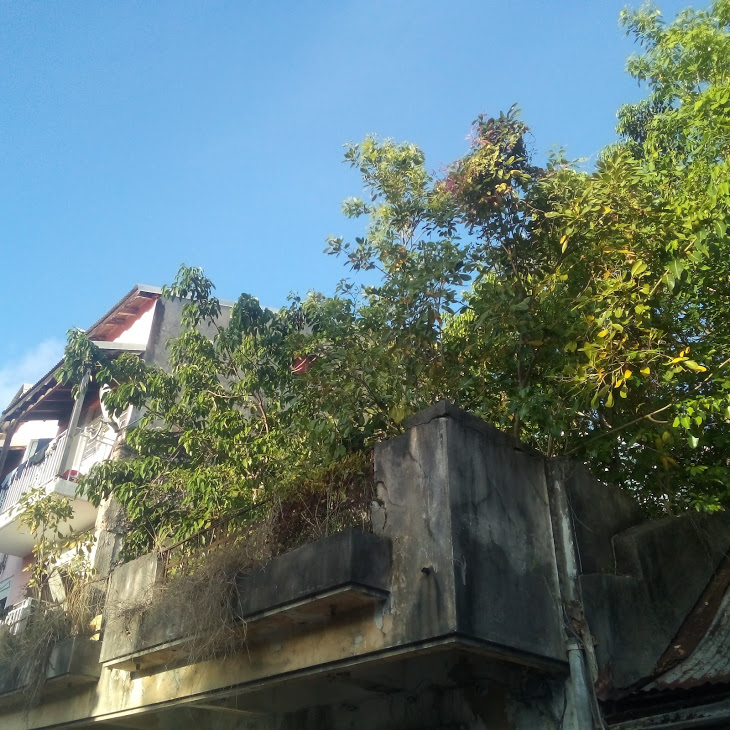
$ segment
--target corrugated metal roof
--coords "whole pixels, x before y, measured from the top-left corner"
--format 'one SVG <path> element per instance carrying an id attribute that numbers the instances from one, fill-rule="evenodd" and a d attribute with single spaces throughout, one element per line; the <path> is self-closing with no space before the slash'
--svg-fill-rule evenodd
<path id="1" fill-rule="evenodd" d="M 730 683 L 730 587 L 725 593 L 711 624 L 690 655 L 657 677 L 650 683 L 643 687 L 644 692 L 678 689 L 689 689 L 707 685 Z"/>

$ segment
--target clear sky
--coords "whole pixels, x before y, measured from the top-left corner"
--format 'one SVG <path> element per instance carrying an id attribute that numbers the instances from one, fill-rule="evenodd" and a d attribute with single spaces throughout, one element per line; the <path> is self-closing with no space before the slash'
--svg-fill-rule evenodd
<path id="1" fill-rule="evenodd" d="M 615 109 L 643 93 L 624 71 L 625 57 L 635 49 L 617 24 L 622 0 L 366 0 L 185 1 L 15 2 L 0 0 L 0 226 L 3 280 L 0 298 L 0 410 L 23 381 L 34 381 L 60 356 L 67 328 L 89 326 L 136 283 L 161 284 L 171 281 L 180 263 L 203 266 L 224 299 L 248 291 L 270 306 L 283 305 L 289 291 L 332 290 L 345 271 L 339 262 L 322 254 L 326 235 L 352 232 L 340 213 L 340 201 L 362 189 L 356 173 L 342 164 L 342 145 L 371 133 L 420 144 L 434 173 L 466 151 L 470 122 L 481 112 L 495 114 L 517 102 L 533 131 L 535 152 L 541 156 L 555 144 L 566 147 L 570 156 L 593 158 L 600 148 L 614 139 Z M 669 19 L 687 3 L 665 0 L 659 5 Z"/>

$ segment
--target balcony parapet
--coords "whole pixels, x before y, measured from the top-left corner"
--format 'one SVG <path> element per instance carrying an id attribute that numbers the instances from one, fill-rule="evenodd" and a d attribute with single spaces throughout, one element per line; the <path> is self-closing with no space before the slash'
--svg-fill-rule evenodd
<path id="1" fill-rule="evenodd" d="M 46 663 L 44 677 L 38 691 L 45 697 L 67 692 L 74 687 L 80 687 L 97 684 L 102 669 L 99 660 L 101 642 L 83 637 L 70 637 L 57 643 L 51 650 Z M 29 667 L 7 671 L 0 664 L 0 708 L 20 704 L 24 701 L 24 693 L 34 679 L 32 673 L 37 669 Z"/>
<path id="2" fill-rule="evenodd" d="M 391 545 L 387 538 L 365 533 L 353 527 L 280 556 L 252 571 L 238 576 L 236 583 L 235 614 L 247 622 L 258 622 L 250 627 L 252 635 L 257 633 L 269 622 L 272 631 L 283 625 L 307 625 L 329 617 L 373 605 L 386 599 L 390 591 Z"/>
<path id="3" fill-rule="evenodd" d="M 254 643 L 264 638 L 281 637 L 297 630 L 327 624 L 332 618 L 372 610 L 374 606 L 387 600 L 390 589 L 391 548 L 389 539 L 351 528 L 272 559 L 258 568 L 238 575 L 231 610 L 232 619 L 238 623 L 247 643 Z M 108 606 L 123 606 L 124 617 L 108 618 L 113 609 L 107 610 L 108 620 L 101 655 L 104 666 L 133 671 L 147 671 L 174 663 L 185 655 L 185 645 L 194 640 L 186 616 L 189 610 L 184 607 L 177 611 L 144 603 L 163 576 L 164 561 L 154 552 L 118 568 L 111 576 Z M 139 606 L 138 612 L 132 611 L 136 600 Z"/>
<path id="4" fill-rule="evenodd" d="M 23 557 L 31 553 L 36 540 L 20 522 L 19 502 L 30 490 L 40 487 L 44 488 L 46 494 L 57 494 L 73 501 L 74 516 L 67 525 L 74 531 L 83 530 L 93 525 L 96 517 L 96 509 L 81 495 L 77 494 L 77 483 L 80 470 L 108 457 L 112 444 L 102 439 L 90 437 L 87 429 L 81 429 L 69 444 L 69 432 L 65 431 L 54 439 L 47 447 L 41 459 L 36 462 L 32 459 L 22 463 L 6 476 L 0 488 L 0 553 Z M 69 453 L 71 458 L 64 459 Z"/>
<path id="5" fill-rule="evenodd" d="M 541 672 L 560 673 L 566 670 L 564 639 L 556 598 L 559 594 L 543 459 L 485 426 L 475 427 L 474 419 L 456 409 L 441 404 L 425 412 L 409 433 L 377 446 L 375 471 L 379 500 L 373 507 L 373 535 L 350 530 L 301 547 L 236 576 L 232 613 L 241 625 L 249 653 L 269 657 L 269 645 L 295 646 L 304 637 L 322 636 L 322 647 L 296 658 L 308 667 L 388 652 L 412 652 L 448 645 L 511 665 L 525 666 Z M 165 667 L 193 664 L 195 653 L 183 648 L 202 627 L 197 615 L 184 614 L 198 598 L 144 604 L 159 584 L 166 562 L 155 553 L 118 568 L 112 575 L 107 607 L 141 605 L 117 621 L 108 616 L 101 658 L 106 666 L 149 674 Z"/>

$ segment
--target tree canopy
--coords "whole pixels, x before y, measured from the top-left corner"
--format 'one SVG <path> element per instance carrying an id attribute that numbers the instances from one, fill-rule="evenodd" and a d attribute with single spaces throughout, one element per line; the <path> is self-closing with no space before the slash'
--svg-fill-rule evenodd
<path id="1" fill-rule="evenodd" d="M 344 215 L 364 221 L 363 233 L 352 242 L 330 238 L 326 252 L 343 258 L 351 273 L 330 297 L 312 293 L 277 312 L 262 308 L 252 296 L 242 294 L 227 321 L 203 271 L 183 266 L 165 295 L 186 298 L 183 335 L 170 343 L 170 373 L 151 367 L 130 354 L 111 362 L 78 333 L 71 337 L 62 376 L 72 380 L 90 366 L 96 379 L 112 386 L 104 401 L 117 414 L 131 404 L 144 408 L 144 418 L 127 432 L 128 458 L 96 467 L 81 483 L 96 502 L 112 493 L 125 507 L 131 526 L 128 545 L 141 550 L 166 537 L 181 539 L 226 513 L 244 510 L 260 515 L 273 496 L 306 488 L 342 468 L 363 468 L 362 458 L 376 440 L 402 431 L 407 416 L 441 398 L 450 399 L 552 456 L 564 455 L 586 463 L 598 478 L 624 486 L 651 512 L 723 508 L 730 504 L 730 332 L 725 324 L 730 318 L 730 172 L 730 0 L 718 0 L 706 11 L 687 10 L 670 24 L 652 7 L 622 14 L 622 22 L 642 51 L 628 61 L 628 71 L 648 89 L 646 99 L 619 110 L 619 140 L 602 151 L 594 168 L 587 171 L 558 154 L 537 166 L 527 143 L 528 128 L 516 110 L 475 120 L 470 149 L 438 178 L 428 173 L 424 154 L 416 145 L 371 137 L 347 147 L 344 160 L 362 176 L 364 195 L 344 201 Z M 211 341 L 196 328 L 203 320 L 217 329 Z"/>

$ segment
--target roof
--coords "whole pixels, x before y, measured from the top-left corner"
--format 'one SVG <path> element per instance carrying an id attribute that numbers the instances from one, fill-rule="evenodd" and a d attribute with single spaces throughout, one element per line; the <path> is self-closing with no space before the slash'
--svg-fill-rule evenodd
<path id="1" fill-rule="evenodd" d="M 60 360 L 31 388 L 24 393 L 21 397 L 14 400 L 2 414 L 0 422 L 0 427 L 16 416 L 24 414 L 27 420 L 56 420 L 68 415 L 73 400 L 71 384 L 61 384 L 55 377 L 56 372 L 61 366 L 64 360 Z M 144 351 L 144 346 L 121 343 L 100 343 L 100 348 L 112 356 L 116 356 L 125 352 L 132 352 L 140 354 Z"/>
<path id="2" fill-rule="evenodd" d="M 114 339 L 129 326 L 131 319 L 135 319 L 148 310 L 161 295 L 161 288 L 147 285 L 138 284 L 85 332 L 93 340 L 110 341 Z"/>
<path id="3" fill-rule="evenodd" d="M 658 677 L 649 685 L 643 691 L 677 689 L 688 689 L 705 685 L 730 683 L 730 591 L 728 589 L 714 621 L 691 655 Z"/>
<path id="4" fill-rule="evenodd" d="M 652 680 L 642 688 L 642 692 L 659 692 L 676 689 L 690 689 L 708 685 L 730 684 L 730 556 L 726 556 L 721 562 L 712 579 L 658 664 L 657 672 Z"/>
<path id="5" fill-rule="evenodd" d="M 161 295 L 161 288 L 142 284 L 135 286 L 105 314 L 85 332 L 101 348 L 113 354 L 132 351 L 140 353 L 144 350 L 145 344 L 127 344 L 110 342 L 128 328 L 131 321 L 150 309 Z M 62 385 L 55 379 L 55 373 L 62 363 L 62 360 L 57 363 L 31 387 L 24 390 L 22 388 L 0 416 L 0 425 L 21 414 L 31 415 L 33 420 L 51 420 L 67 414 L 68 404 L 71 397 L 71 385 Z"/>

